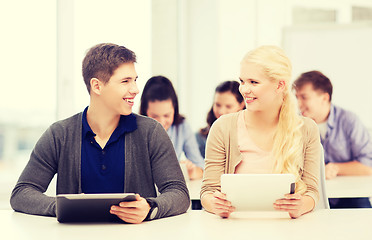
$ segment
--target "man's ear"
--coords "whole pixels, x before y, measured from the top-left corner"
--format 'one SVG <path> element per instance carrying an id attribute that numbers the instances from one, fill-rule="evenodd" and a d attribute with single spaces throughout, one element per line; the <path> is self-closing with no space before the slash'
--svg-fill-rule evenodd
<path id="1" fill-rule="evenodd" d="M 90 81 L 91 88 L 91 92 L 94 92 L 95 94 L 100 95 L 101 90 L 102 86 L 102 82 L 98 79 L 96 78 L 92 78 Z"/>
<path id="2" fill-rule="evenodd" d="M 323 100 L 327 102 L 330 102 L 330 95 L 329 94 L 325 92 L 324 94 L 323 92 Z"/>

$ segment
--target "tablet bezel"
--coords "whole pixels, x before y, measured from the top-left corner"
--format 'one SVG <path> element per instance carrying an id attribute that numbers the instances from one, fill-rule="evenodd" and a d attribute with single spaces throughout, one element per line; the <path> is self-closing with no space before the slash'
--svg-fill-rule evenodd
<path id="1" fill-rule="evenodd" d="M 62 223 L 67 222 L 114 222 L 121 221 L 117 216 L 110 213 L 110 209 L 112 205 L 117 205 L 121 202 L 128 201 L 135 201 L 137 196 L 133 193 L 116 193 L 114 194 L 61 194 L 56 196 L 57 220 Z"/>

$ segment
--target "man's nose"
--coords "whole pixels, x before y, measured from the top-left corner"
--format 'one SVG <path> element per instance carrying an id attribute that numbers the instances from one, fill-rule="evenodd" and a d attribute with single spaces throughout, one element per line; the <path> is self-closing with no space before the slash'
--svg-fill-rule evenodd
<path id="1" fill-rule="evenodd" d="M 303 106 L 303 101 L 298 98 L 297 97 L 298 107 L 301 109 Z"/>
<path id="2" fill-rule="evenodd" d="M 134 82 L 131 84 L 130 91 L 129 89 L 130 93 L 134 94 L 138 94 L 139 92 L 139 90 L 137 86 L 136 82 Z"/>

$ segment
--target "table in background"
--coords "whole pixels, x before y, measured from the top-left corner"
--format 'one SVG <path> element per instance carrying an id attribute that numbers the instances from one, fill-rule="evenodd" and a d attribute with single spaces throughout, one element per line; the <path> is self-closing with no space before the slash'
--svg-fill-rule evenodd
<path id="1" fill-rule="evenodd" d="M 197 179 L 199 180 L 193 180 L 187 181 L 187 188 L 188 186 L 191 202 L 191 209 L 194 210 L 201 210 L 202 208 L 200 200 L 200 192 L 202 181 L 202 179 Z"/>
<path id="2" fill-rule="evenodd" d="M 297 219 L 291 219 L 287 217 L 273 217 L 266 214 L 260 214 L 240 216 L 235 215 L 228 219 L 224 219 L 204 211 L 190 211 L 185 214 L 156 220 L 139 224 L 123 224 L 119 223 L 61 224 L 57 222 L 56 218 L 30 215 L 14 212 L 10 210 L 0 210 L 1 239 L 26 239 L 30 240 L 37 239 L 43 240 L 66 239 L 87 239 L 91 240 L 130 239 L 185 239 L 189 240 L 206 239 L 221 239 L 225 240 L 232 239 L 283 239 L 287 240 L 294 239 L 298 240 L 317 239 L 335 239 L 339 240 L 348 239 L 368 240 L 372 239 L 372 230 L 370 226 L 372 221 L 372 209 L 336 209 L 332 210 L 321 210 L 307 214 Z"/>
<path id="3" fill-rule="evenodd" d="M 335 178 L 330 180 L 326 180 L 326 186 L 327 196 L 330 198 L 342 198 L 365 197 L 372 197 L 372 176 L 338 176 Z"/>

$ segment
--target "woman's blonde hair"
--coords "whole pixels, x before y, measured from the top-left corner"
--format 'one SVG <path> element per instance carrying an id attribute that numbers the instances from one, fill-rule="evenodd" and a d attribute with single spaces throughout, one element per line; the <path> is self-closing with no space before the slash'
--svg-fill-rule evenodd
<path id="1" fill-rule="evenodd" d="M 298 114 L 297 109 L 297 102 L 293 94 L 290 89 L 290 83 L 292 67 L 289 59 L 281 48 L 267 45 L 259 47 L 247 53 L 241 62 L 247 62 L 254 63 L 262 67 L 266 75 L 273 81 L 284 81 L 285 85 L 283 93 L 283 102 L 280 110 L 277 130 L 274 136 L 274 140 L 272 153 L 275 160 L 273 172 L 276 173 L 291 173 L 295 175 L 296 179 L 296 192 L 301 194 L 306 191 L 306 186 L 301 177 L 301 170 L 303 167 L 302 160 L 303 162 L 303 151 L 302 138 L 301 128 L 303 124 L 302 118 Z"/>

